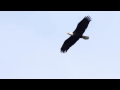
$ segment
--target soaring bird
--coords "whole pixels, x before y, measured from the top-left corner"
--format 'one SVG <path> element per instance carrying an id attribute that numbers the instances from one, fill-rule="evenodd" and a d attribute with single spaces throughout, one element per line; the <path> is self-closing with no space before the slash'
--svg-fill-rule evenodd
<path id="1" fill-rule="evenodd" d="M 81 38 L 85 40 L 88 40 L 89 38 L 89 36 L 83 36 L 83 34 L 87 28 L 90 21 L 91 21 L 91 17 L 89 16 L 85 16 L 78 24 L 76 28 L 73 32 L 69 32 L 66 34 L 70 35 L 70 37 L 64 41 L 64 42 L 61 48 L 61 52 L 63 53 L 67 52 L 69 48 L 73 45 Z"/>

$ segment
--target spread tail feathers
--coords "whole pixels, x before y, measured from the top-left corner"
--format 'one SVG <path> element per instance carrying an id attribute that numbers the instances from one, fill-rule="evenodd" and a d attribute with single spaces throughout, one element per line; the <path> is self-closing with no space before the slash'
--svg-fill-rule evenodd
<path id="1" fill-rule="evenodd" d="M 82 36 L 82 37 L 84 40 L 88 40 L 89 38 L 89 36 Z"/>

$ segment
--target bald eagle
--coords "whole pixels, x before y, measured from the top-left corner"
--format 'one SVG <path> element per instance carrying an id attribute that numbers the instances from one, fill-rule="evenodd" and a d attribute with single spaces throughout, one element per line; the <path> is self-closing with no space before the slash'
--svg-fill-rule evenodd
<path id="1" fill-rule="evenodd" d="M 64 41 L 63 46 L 62 44 L 61 51 L 62 53 L 67 52 L 69 48 L 73 45 L 81 38 L 85 40 L 88 40 L 89 38 L 89 36 L 83 36 L 83 34 L 87 28 L 89 23 L 91 20 L 90 16 L 85 16 L 78 24 L 74 32 L 70 32 L 66 33 L 71 36 L 70 37 Z"/>

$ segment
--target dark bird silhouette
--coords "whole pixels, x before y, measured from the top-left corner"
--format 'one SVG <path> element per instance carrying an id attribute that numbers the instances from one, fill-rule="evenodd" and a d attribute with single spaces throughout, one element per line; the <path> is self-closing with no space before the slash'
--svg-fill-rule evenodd
<path id="1" fill-rule="evenodd" d="M 65 53 L 66 52 L 67 52 L 69 48 L 73 45 L 81 38 L 85 40 L 88 40 L 90 38 L 87 36 L 83 36 L 83 34 L 87 28 L 89 23 L 91 20 L 90 16 L 85 16 L 78 24 L 74 32 L 70 32 L 66 33 L 71 36 L 70 37 L 64 41 L 64 42 L 61 48 L 61 52 Z"/>

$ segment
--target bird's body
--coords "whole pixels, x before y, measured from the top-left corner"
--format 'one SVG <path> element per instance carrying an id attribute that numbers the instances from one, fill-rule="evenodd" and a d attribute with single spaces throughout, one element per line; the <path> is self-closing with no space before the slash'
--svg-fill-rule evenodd
<path id="1" fill-rule="evenodd" d="M 63 52 L 67 52 L 68 49 L 73 45 L 81 38 L 85 39 L 86 40 L 90 38 L 87 36 L 83 36 L 83 34 L 87 28 L 89 23 L 91 20 L 89 16 L 85 17 L 84 16 L 83 20 L 78 23 L 77 27 L 74 32 L 73 32 L 66 33 L 71 36 L 66 40 L 65 41 L 62 46 L 61 48 L 61 52 L 65 53 Z"/>

